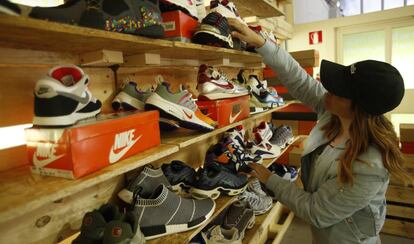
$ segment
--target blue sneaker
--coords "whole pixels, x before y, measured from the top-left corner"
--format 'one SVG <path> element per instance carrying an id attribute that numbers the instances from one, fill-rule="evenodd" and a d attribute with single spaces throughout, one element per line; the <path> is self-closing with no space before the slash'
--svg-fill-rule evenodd
<path id="1" fill-rule="evenodd" d="M 188 192 L 193 184 L 195 179 L 196 172 L 194 169 L 180 161 L 176 160 L 175 160 L 168 164 L 163 164 L 162 167 L 164 174 L 168 180 L 170 182 L 172 191 L 177 192 L 181 192 L 183 191 Z"/>

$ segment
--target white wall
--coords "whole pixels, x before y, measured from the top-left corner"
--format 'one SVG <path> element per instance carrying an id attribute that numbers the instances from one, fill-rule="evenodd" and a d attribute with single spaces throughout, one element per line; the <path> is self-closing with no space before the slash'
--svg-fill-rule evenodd
<path id="1" fill-rule="evenodd" d="M 294 25 L 294 31 L 292 39 L 287 41 L 287 48 L 289 52 L 310 49 L 315 49 L 319 51 L 320 56 L 320 60 L 325 59 L 332 61 L 337 62 L 336 45 L 336 34 L 337 28 L 341 27 L 356 28 L 362 24 L 379 23 L 385 21 L 392 21 L 402 19 L 413 18 L 414 12 L 414 6 L 412 5 L 406 7 L 360 15 L 355 16 L 343 17 L 305 24 L 298 25 Z M 414 113 L 414 89 L 407 90 L 404 99 L 399 107 L 392 112 L 399 113 Z M 309 45 L 308 36 L 309 32 L 322 30 L 323 34 L 323 41 L 321 44 L 313 45 Z M 319 73 L 319 68 L 315 68 L 315 73 Z"/>
<path id="2" fill-rule="evenodd" d="M 293 9 L 294 15 L 294 22 L 295 24 L 299 24 L 316 21 L 324 20 L 329 19 L 329 7 L 325 1 L 326 0 L 295 0 L 293 1 L 294 11 Z"/>

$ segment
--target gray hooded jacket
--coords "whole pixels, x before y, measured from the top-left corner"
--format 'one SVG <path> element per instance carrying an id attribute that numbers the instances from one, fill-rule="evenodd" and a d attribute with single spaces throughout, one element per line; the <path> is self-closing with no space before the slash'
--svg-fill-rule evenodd
<path id="1" fill-rule="evenodd" d="M 306 142 L 301 160 L 302 181 L 304 186 L 304 190 L 276 175 L 272 175 L 266 183 L 266 187 L 271 190 L 279 201 L 290 209 L 298 216 L 311 224 L 314 243 L 326 244 L 331 243 L 337 244 L 346 243 L 379 243 L 379 233 L 384 223 L 386 212 L 386 204 L 385 195 L 389 181 L 388 171 L 384 167 L 380 151 L 372 144 L 366 152 L 357 157 L 362 161 L 356 160 L 353 164 L 353 174 L 354 178 L 352 187 L 348 184 L 340 185 L 337 174 L 338 160 L 345 147 L 344 145 L 335 147 L 330 146 L 328 140 L 321 131 L 321 127 L 327 123 L 332 115 L 324 109 L 324 96 L 327 92 L 321 83 L 309 76 L 289 54 L 277 45 L 267 40 L 265 45 L 257 49 L 258 53 L 262 55 L 265 63 L 278 73 L 279 78 L 293 96 L 312 108 L 318 115 L 318 122 L 311 132 Z"/>

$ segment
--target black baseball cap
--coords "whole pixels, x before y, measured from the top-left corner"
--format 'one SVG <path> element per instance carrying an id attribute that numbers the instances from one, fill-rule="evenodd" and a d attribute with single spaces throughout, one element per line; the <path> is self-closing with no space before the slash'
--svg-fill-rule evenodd
<path id="1" fill-rule="evenodd" d="M 405 90 L 403 78 L 397 69 L 388 63 L 372 60 L 368 60 L 357 62 L 348 66 L 342 65 L 322 59 L 320 71 L 320 79 L 323 85 L 328 91 L 334 95 L 352 100 L 361 107 L 369 114 L 374 115 L 380 115 L 392 110 L 399 105 L 404 95 Z"/>

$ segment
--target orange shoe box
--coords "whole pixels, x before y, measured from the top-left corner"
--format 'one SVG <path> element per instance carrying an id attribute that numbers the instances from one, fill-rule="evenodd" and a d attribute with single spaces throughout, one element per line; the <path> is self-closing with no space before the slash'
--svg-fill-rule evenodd
<path id="1" fill-rule="evenodd" d="M 164 28 L 165 32 L 164 38 L 171 40 L 187 42 L 191 42 L 191 39 L 197 27 L 198 23 L 196 20 L 181 11 L 177 10 L 178 11 L 174 11 L 162 13 L 163 22 L 162 24 Z"/>
<path id="2" fill-rule="evenodd" d="M 25 130 L 28 158 L 32 165 L 32 173 L 50 176 L 55 176 L 72 179 L 78 178 L 120 161 L 121 160 L 145 150 L 160 144 L 159 115 L 158 111 L 151 111 L 147 112 L 128 112 L 115 114 L 101 115 L 96 118 L 85 120 L 71 127 L 61 128 L 47 128 L 33 127 Z"/>
<path id="3" fill-rule="evenodd" d="M 233 123 L 244 119 L 248 117 L 250 113 L 249 102 L 249 95 L 239 97 L 227 99 L 215 100 L 201 100 L 203 101 L 198 100 L 197 104 L 201 111 L 217 122 L 217 129 Z"/>

